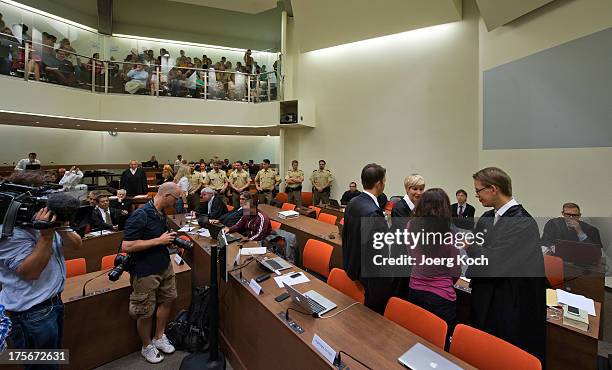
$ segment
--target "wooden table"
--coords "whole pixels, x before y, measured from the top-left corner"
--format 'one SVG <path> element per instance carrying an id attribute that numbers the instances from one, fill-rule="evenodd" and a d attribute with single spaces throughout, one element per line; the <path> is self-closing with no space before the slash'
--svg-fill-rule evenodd
<path id="1" fill-rule="evenodd" d="M 602 307 L 601 303 L 596 301 L 595 304 L 596 316 L 594 317 L 589 315 L 589 330 L 585 332 L 563 324 L 561 319 L 547 319 L 546 345 L 546 368 L 551 370 L 576 369 L 597 369 L 598 341 L 600 328 L 601 312 Z M 468 283 L 464 279 L 459 279 L 455 285 L 457 293 L 457 301 L 458 321 L 469 324 L 470 296 L 471 290 Z"/>
<path id="2" fill-rule="evenodd" d="M 467 370 L 472 367 L 451 355 L 439 349 L 407 330 L 360 304 L 354 306 L 332 318 L 317 319 L 290 311 L 290 318 L 299 324 L 305 331 L 301 334 L 295 333 L 278 314 L 285 312 L 288 307 L 297 308 L 290 298 L 278 304 L 273 298 L 284 292 L 272 278 L 260 283 L 264 291 L 258 296 L 238 279 L 239 271 L 233 271 L 227 283 L 220 281 L 219 288 L 220 335 L 222 347 L 234 369 L 320 369 L 333 367 L 315 349 L 311 343 L 315 333 L 336 350 L 345 350 L 375 369 L 402 368 L 396 359 L 418 342 L 422 343 Z M 330 315 L 356 302 L 306 272 L 311 281 L 294 286 L 300 291 L 315 290 L 338 305 Z M 247 265 L 245 256 L 241 257 L 243 279 L 251 280 L 266 272 L 253 261 Z M 194 254 L 198 247 L 203 254 L 209 254 L 211 238 L 194 238 Z M 229 245 L 228 269 L 233 268 L 234 259 L 239 251 L 238 242 Z M 347 356 L 343 356 L 343 361 L 352 368 L 362 368 Z M 291 271 L 303 271 L 294 266 Z"/>
<path id="3" fill-rule="evenodd" d="M 342 242 L 337 225 L 333 225 L 308 217 L 302 216 L 292 219 L 283 219 L 277 216 L 280 209 L 269 205 L 259 205 L 258 208 L 267 215 L 270 219 L 281 223 L 281 228 L 296 235 L 299 249 L 299 256 L 298 260 L 300 264 L 304 247 L 308 239 L 314 239 L 322 241 L 331 245 L 334 247 L 330 263 L 331 268 L 338 267 L 342 268 Z"/>
<path id="4" fill-rule="evenodd" d="M 81 248 L 64 248 L 64 255 L 66 260 L 78 258 L 85 258 L 86 262 L 86 271 L 89 272 L 99 271 L 101 267 L 101 258 L 108 255 L 116 254 L 123 237 L 123 232 L 115 232 L 105 235 L 92 237 L 83 239 L 83 243 Z"/>

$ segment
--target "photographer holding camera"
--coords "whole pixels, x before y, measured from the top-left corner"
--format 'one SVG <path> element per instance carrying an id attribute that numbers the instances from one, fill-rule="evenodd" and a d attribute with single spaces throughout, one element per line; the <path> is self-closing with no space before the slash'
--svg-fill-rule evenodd
<path id="1" fill-rule="evenodd" d="M 82 243 L 81 238 L 67 226 L 68 220 L 79 206 L 79 201 L 64 192 L 49 195 L 47 205 L 36 213 L 33 221 L 50 222 L 50 228 L 37 230 L 30 226 L 15 225 L 11 236 L 0 239 L 0 284 L 3 288 L 0 292 L 0 305 L 5 307 L 13 326 L 9 339 L 15 349 L 61 349 L 64 309 L 61 296 L 66 278 L 66 271 L 62 247 L 80 248 Z M 15 173 L 8 179 L 11 183 L 28 186 L 41 186 L 44 182 L 42 173 L 23 171 Z M 25 365 L 25 369 L 59 369 L 59 365 Z"/>
<path id="2" fill-rule="evenodd" d="M 134 211 L 126 222 L 122 247 L 122 251 L 129 253 L 130 258 L 133 262 L 129 270 L 133 291 L 130 297 L 130 315 L 137 319 L 137 329 L 143 344 L 141 351 L 142 356 L 150 363 L 160 363 L 164 358 L 160 351 L 166 354 L 174 353 L 175 349 L 168 340 L 164 332 L 173 302 L 177 296 L 174 271 L 171 263 L 167 246 L 175 242 L 176 232 L 168 232 L 164 209 L 173 208 L 181 194 L 181 190 L 178 185 L 172 182 L 167 182 L 159 186 L 156 196 L 143 207 Z M 157 304 L 156 330 L 154 338 L 151 338 L 152 324 L 152 317 Z"/>

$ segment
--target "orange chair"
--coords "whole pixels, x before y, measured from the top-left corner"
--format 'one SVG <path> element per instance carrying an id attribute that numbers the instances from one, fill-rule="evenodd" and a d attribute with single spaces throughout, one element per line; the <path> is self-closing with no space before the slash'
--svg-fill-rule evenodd
<path id="1" fill-rule="evenodd" d="M 337 220 L 337 216 L 325 213 L 320 213 L 317 218 L 320 221 L 333 225 L 335 225 Z"/>
<path id="2" fill-rule="evenodd" d="M 67 260 L 65 261 L 66 271 L 66 276 L 67 278 L 80 275 L 86 274 L 86 262 L 85 258 L 76 258 L 78 259 Z"/>
<path id="3" fill-rule="evenodd" d="M 364 289 L 360 282 L 351 280 L 344 270 L 337 268 L 333 268 L 330 273 L 327 282 L 327 284 L 338 290 L 344 294 L 363 304 L 365 299 L 364 294 Z"/>
<path id="4" fill-rule="evenodd" d="M 281 223 L 273 220 L 270 220 L 271 226 L 273 231 L 274 230 L 279 230 L 281 227 Z"/>
<path id="5" fill-rule="evenodd" d="M 303 206 L 308 206 L 312 205 L 313 200 L 313 196 L 312 192 L 302 192 L 301 194 L 302 202 Z"/>
<path id="6" fill-rule="evenodd" d="M 303 252 L 303 264 L 306 270 L 310 270 L 326 278 L 329 276 L 330 268 L 329 268 L 331 256 L 333 251 L 333 246 L 318 240 L 310 239 L 306 243 Z"/>
<path id="7" fill-rule="evenodd" d="M 283 192 L 283 193 L 279 192 L 276 196 L 275 199 L 283 203 L 287 203 L 288 201 L 288 194 Z"/>
<path id="8" fill-rule="evenodd" d="M 544 259 L 545 274 L 552 288 L 563 288 L 564 282 L 564 266 L 563 259 L 559 257 L 546 255 L 545 254 Z"/>
<path id="9" fill-rule="evenodd" d="M 283 203 L 281 210 L 284 211 L 295 210 L 296 206 L 296 205 L 289 203 Z"/>
<path id="10" fill-rule="evenodd" d="M 339 222 L 339 224 L 344 225 L 344 218 L 343 216 Z"/>
<path id="11" fill-rule="evenodd" d="M 102 257 L 101 262 L 101 270 L 105 270 L 112 269 L 114 266 L 114 261 L 117 254 L 111 254 L 113 255 L 109 255 Z M 122 255 L 126 255 L 126 253 L 121 253 Z"/>
<path id="12" fill-rule="evenodd" d="M 483 370 L 494 370 L 498 369 L 517 370 L 540 370 L 542 367 L 540 362 L 537 358 L 521 349 L 499 338 L 487 333 L 463 324 L 460 324 L 455 327 L 452 337 L 452 341 L 449 352 L 471 365 Z"/>
<path id="13" fill-rule="evenodd" d="M 226 206 L 229 213 L 230 212 L 234 210 L 234 207 L 231 205 L 227 204 Z"/>
<path id="14" fill-rule="evenodd" d="M 318 220 L 319 215 L 321 212 L 321 208 L 314 206 L 310 206 L 307 208 L 314 209 L 316 212 L 316 217 Z"/>
<path id="15" fill-rule="evenodd" d="M 391 297 L 388 302 L 385 309 L 384 316 L 428 341 L 440 348 L 444 349 L 447 331 L 448 327 L 446 322 L 432 313 L 420 307 L 409 302 L 396 297 Z"/>

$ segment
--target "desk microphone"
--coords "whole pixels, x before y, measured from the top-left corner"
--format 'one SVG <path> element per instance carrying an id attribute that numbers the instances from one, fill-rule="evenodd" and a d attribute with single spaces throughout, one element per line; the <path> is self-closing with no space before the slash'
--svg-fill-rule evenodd
<path id="1" fill-rule="evenodd" d="M 86 287 L 88 283 L 97 278 L 107 273 L 110 270 L 104 270 L 104 271 L 97 275 L 89 279 L 84 283 L 82 291 L 82 297 L 86 296 Z"/>

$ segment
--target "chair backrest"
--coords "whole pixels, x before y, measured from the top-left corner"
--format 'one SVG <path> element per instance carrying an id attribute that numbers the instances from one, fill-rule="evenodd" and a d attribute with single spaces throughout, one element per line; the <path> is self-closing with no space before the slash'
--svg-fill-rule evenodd
<path id="1" fill-rule="evenodd" d="M 540 370 L 542 367 L 540 362 L 537 358 L 523 350 L 499 338 L 485 332 L 463 324 L 460 324 L 455 327 L 449 352 L 466 362 L 482 370 L 494 370 L 498 369 L 517 370 Z"/>
<path id="2" fill-rule="evenodd" d="M 283 203 L 282 207 L 281 208 L 282 211 L 286 211 L 293 210 L 296 208 L 296 205 L 289 203 Z"/>
<path id="3" fill-rule="evenodd" d="M 114 266 L 114 261 L 117 254 L 111 254 L 113 255 L 109 255 L 102 257 L 101 262 L 101 270 L 105 270 L 112 269 Z M 126 255 L 126 253 L 121 253 L 122 255 Z"/>
<path id="4" fill-rule="evenodd" d="M 86 262 L 85 258 L 76 258 L 78 259 L 67 260 L 65 261 L 66 269 L 66 276 L 67 278 L 80 275 L 86 274 Z"/>
<path id="5" fill-rule="evenodd" d="M 563 259 L 559 257 L 546 255 L 544 257 L 545 274 L 550 284 L 554 288 L 563 288 L 564 282 L 564 266 Z"/>
<path id="6" fill-rule="evenodd" d="M 279 230 L 281 227 L 281 223 L 273 220 L 270 220 L 272 230 Z"/>
<path id="7" fill-rule="evenodd" d="M 446 322 L 434 314 L 414 304 L 396 297 L 391 297 L 388 302 L 385 309 L 384 316 L 414 333 L 442 349 L 444 349 L 447 331 L 448 327 Z"/>
<path id="8" fill-rule="evenodd" d="M 363 304 L 365 299 L 364 294 L 364 289 L 362 285 L 357 281 L 352 281 L 343 269 L 333 268 L 330 273 L 327 282 L 327 284 L 338 290 L 346 295 Z"/>
<path id="9" fill-rule="evenodd" d="M 288 202 L 288 194 L 283 192 L 279 192 L 276 196 L 275 199 L 283 203 L 284 203 Z"/>
<path id="10" fill-rule="evenodd" d="M 318 240 L 310 239 L 306 243 L 303 252 L 303 264 L 305 268 L 325 277 L 326 279 L 329 275 L 330 270 L 329 268 L 331 256 L 333 252 L 333 246 Z"/>
<path id="11" fill-rule="evenodd" d="M 308 206 L 312 205 L 313 200 L 313 196 L 312 192 L 302 192 L 301 194 L 302 202 L 303 206 Z"/>
<path id="12" fill-rule="evenodd" d="M 318 220 L 319 215 L 321 212 L 321 208 L 319 207 L 314 206 L 310 206 L 307 208 L 314 209 L 316 213 L 316 217 Z"/>
<path id="13" fill-rule="evenodd" d="M 226 206 L 229 213 L 230 212 L 234 210 L 234 207 L 231 205 L 227 204 Z"/>
<path id="14" fill-rule="evenodd" d="M 320 221 L 333 225 L 335 225 L 337 220 L 337 216 L 325 213 L 320 213 L 317 218 Z"/>

